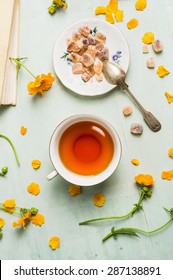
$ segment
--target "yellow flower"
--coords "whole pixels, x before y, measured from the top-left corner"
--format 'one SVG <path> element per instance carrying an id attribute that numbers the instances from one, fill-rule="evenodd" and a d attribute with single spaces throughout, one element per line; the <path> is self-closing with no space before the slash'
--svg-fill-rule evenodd
<path id="1" fill-rule="evenodd" d="M 165 77 L 163 76 L 167 75 L 171 73 L 162 65 L 160 66 L 158 66 L 158 68 L 157 73 L 159 77 Z"/>
<path id="2" fill-rule="evenodd" d="M 133 159 L 132 158 L 131 163 L 138 166 L 140 163 L 141 162 L 137 159 Z"/>
<path id="3" fill-rule="evenodd" d="M 39 160 L 33 160 L 31 163 L 31 164 L 34 169 L 38 169 L 41 165 L 41 161 Z"/>
<path id="4" fill-rule="evenodd" d="M 106 7 L 102 6 L 97 6 L 95 10 L 95 15 L 104 14 L 106 15 L 106 21 L 107 21 L 112 24 L 116 21 L 118 22 L 123 21 L 123 11 L 118 9 L 118 1 L 116 0 L 110 0 L 107 6 L 106 4 Z M 115 15 L 115 19 L 114 18 Z"/>
<path id="5" fill-rule="evenodd" d="M 13 213 L 15 210 L 15 206 L 16 204 L 15 199 L 10 199 L 6 200 L 3 204 L 4 209 L 5 208 L 4 210 L 10 213 Z"/>
<path id="6" fill-rule="evenodd" d="M 138 20 L 134 18 L 133 18 L 127 22 L 127 27 L 130 29 L 132 29 L 138 26 Z"/>
<path id="7" fill-rule="evenodd" d="M 137 0 L 135 4 L 136 10 L 137 10 L 141 11 L 145 9 L 147 5 L 147 1 L 145 0 Z"/>
<path id="8" fill-rule="evenodd" d="M 35 81 L 33 82 L 28 83 L 28 84 L 27 88 L 30 95 L 34 95 L 38 93 L 42 95 L 45 93 L 43 92 L 49 90 L 52 85 L 52 83 L 53 83 L 55 79 L 51 74 L 52 73 L 48 73 L 46 76 L 46 74 L 42 74 L 37 76 L 36 77 Z"/>
<path id="9" fill-rule="evenodd" d="M 154 34 L 151 32 L 147 32 L 143 35 L 142 39 L 143 43 L 147 44 L 151 44 L 154 40 Z"/>
<path id="10" fill-rule="evenodd" d="M 167 92 L 165 92 L 165 96 L 167 97 L 168 103 L 172 103 L 173 101 L 173 95 Z"/>
<path id="11" fill-rule="evenodd" d="M 154 184 L 154 181 L 152 176 L 148 174 L 138 174 L 138 175 L 134 177 L 134 179 L 139 185 L 150 186 Z"/>
<path id="12" fill-rule="evenodd" d="M 22 226 L 24 230 L 25 228 L 26 230 L 26 225 L 30 222 L 31 218 L 31 213 L 30 212 L 26 212 L 26 214 L 23 214 L 25 215 L 16 222 L 13 222 L 12 225 L 14 227 Z"/>
<path id="13" fill-rule="evenodd" d="M 23 126 L 21 126 L 20 131 L 21 135 L 26 135 L 27 131 L 27 130 L 28 129 Z"/>
<path id="14" fill-rule="evenodd" d="M 168 151 L 169 158 L 170 156 L 173 160 L 173 148 L 170 148 Z"/>
<path id="15" fill-rule="evenodd" d="M 33 194 L 34 195 L 38 195 L 40 192 L 40 188 L 39 184 L 33 182 L 29 185 L 28 185 L 27 189 L 29 193 Z"/>
<path id="16" fill-rule="evenodd" d="M 5 224 L 5 220 L 1 218 L 0 219 L 0 228 L 2 228 Z"/>
<path id="17" fill-rule="evenodd" d="M 42 226 L 40 225 L 44 224 L 44 216 L 41 214 L 37 214 L 31 217 L 31 219 L 33 224 L 37 226 Z"/>
<path id="18" fill-rule="evenodd" d="M 71 196 L 73 196 L 77 195 L 81 193 L 81 187 L 77 185 L 73 185 L 75 184 L 71 185 L 68 187 L 68 191 Z"/>
<path id="19" fill-rule="evenodd" d="M 60 248 L 60 241 L 59 237 L 51 237 L 49 240 L 49 246 L 54 250 L 58 248 Z"/>
<path id="20" fill-rule="evenodd" d="M 93 202 L 95 206 L 102 207 L 104 204 L 106 200 L 105 196 L 101 193 L 96 193 L 98 194 L 95 194 L 93 198 Z"/>
<path id="21" fill-rule="evenodd" d="M 167 171 L 163 171 L 162 174 L 162 179 L 171 180 L 173 179 L 173 170 L 169 170 Z"/>

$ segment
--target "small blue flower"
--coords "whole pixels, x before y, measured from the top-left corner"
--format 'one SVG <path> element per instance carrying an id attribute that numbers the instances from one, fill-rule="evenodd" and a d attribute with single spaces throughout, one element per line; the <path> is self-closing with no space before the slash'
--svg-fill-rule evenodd
<path id="1" fill-rule="evenodd" d="M 115 62 L 119 63 L 120 62 L 119 58 L 121 57 L 122 51 L 118 50 L 112 57 L 112 60 Z"/>

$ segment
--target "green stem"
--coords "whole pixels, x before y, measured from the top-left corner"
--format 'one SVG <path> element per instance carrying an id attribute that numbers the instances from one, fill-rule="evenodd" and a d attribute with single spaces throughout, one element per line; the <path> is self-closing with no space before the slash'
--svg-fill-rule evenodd
<path id="1" fill-rule="evenodd" d="M 149 235 L 157 232 L 161 230 L 169 224 L 173 219 L 173 217 L 171 217 L 166 223 L 159 227 L 151 231 L 147 231 L 137 228 L 124 228 L 130 231 L 139 232 L 143 234 Z M 102 239 L 102 241 L 106 241 L 109 238 L 121 232 L 122 230 L 123 232 L 123 228 L 119 229 L 118 229 L 112 232 L 112 231 Z"/>
<path id="2" fill-rule="evenodd" d="M 84 221 L 79 223 L 79 225 L 83 225 L 94 222 L 99 221 L 109 220 L 114 219 L 122 219 L 128 217 L 132 215 L 138 210 L 141 203 L 143 199 L 145 194 L 143 190 L 142 191 L 140 197 L 136 205 L 131 211 L 124 215 L 118 216 L 110 216 L 101 218 L 97 218 Z"/>
<path id="3" fill-rule="evenodd" d="M 0 134 L 0 138 L 1 137 L 7 140 L 12 148 L 17 162 L 18 166 L 20 166 L 20 161 L 16 150 L 13 144 L 10 139 L 6 136 L 2 134 Z"/>
<path id="4" fill-rule="evenodd" d="M 4 207 L 0 207 L 0 209 L 11 214 L 16 214 L 20 216 L 21 216 L 21 213 L 15 211 L 11 211 Z M 16 207 L 15 206 L 15 208 L 16 208 Z"/>
<path id="5" fill-rule="evenodd" d="M 23 64 L 22 64 L 20 60 L 23 59 L 25 58 L 22 58 L 18 59 L 10 57 L 9 59 L 12 60 L 20 67 L 22 66 L 30 75 L 36 79 L 36 76 Z"/>

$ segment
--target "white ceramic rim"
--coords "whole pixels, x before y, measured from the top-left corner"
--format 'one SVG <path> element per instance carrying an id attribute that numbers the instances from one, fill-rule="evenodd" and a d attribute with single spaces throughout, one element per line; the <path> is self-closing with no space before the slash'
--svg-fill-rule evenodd
<path id="1" fill-rule="evenodd" d="M 60 176 L 71 183 L 76 184 L 82 186 L 90 186 L 95 185 L 104 181 L 111 176 L 116 169 L 119 164 L 121 158 L 122 148 L 121 142 L 119 137 L 116 131 L 111 124 L 99 117 L 94 115 L 88 114 L 78 114 L 67 118 L 60 123 L 55 129 L 50 139 L 49 148 L 49 153 L 51 161 L 55 169 Z M 102 172 L 96 175 L 89 176 L 79 175 L 72 172 L 65 167 L 58 156 L 58 142 L 63 132 L 72 124 L 81 121 L 93 121 L 101 125 L 107 129 L 111 136 L 113 140 L 115 148 L 113 158 L 108 167 Z"/>
<path id="2" fill-rule="evenodd" d="M 86 83 L 81 79 L 81 75 L 74 75 L 72 72 L 71 66 L 67 65 L 67 63 L 60 58 L 66 50 L 67 46 L 66 43 L 66 39 L 72 35 L 72 32 L 77 30 L 81 26 L 86 26 L 92 27 L 96 26 L 100 27 L 99 32 L 101 28 L 102 28 L 108 31 L 104 33 L 107 35 L 107 40 L 108 44 L 106 45 L 110 50 L 110 59 L 114 53 L 119 50 L 122 51 L 122 56 L 120 60 L 120 64 L 124 71 L 127 72 L 129 65 L 130 56 L 129 51 L 129 47 L 127 42 L 122 33 L 116 25 L 112 25 L 104 20 L 92 18 L 86 19 L 81 19 L 75 22 L 63 30 L 58 37 L 55 43 L 53 50 L 53 64 L 54 70 L 57 76 L 64 86 L 74 92 L 80 95 L 87 96 L 97 96 L 105 94 L 117 86 L 109 83 L 104 77 L 102 82 L 98 82 L 94 76 L 90 81 Z M 116 38 L 112 45 L 112 37 Z M 112 36 L 108 36 L 108 34 L 110 32 Z"/>

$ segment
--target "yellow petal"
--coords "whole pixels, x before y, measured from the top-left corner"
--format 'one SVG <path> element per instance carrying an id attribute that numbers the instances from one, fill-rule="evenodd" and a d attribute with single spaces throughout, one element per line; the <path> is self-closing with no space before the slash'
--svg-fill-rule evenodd
<path id="1" fill-rule="evenodd" d="M 31 193 L 33 195 L 38 195 L 40 192 L 40 188 L 39 184 L 33 182 L 29 185 L 28 185 L 27 189 L 29 193 Z"/>
<path id="2" fill-rule="evenodd" d="M 73 196 L 77 195 L 81 193 L 81 187 L 77 185 L 73 185 L 75 184 L 71 185 L 68 187 L 68 191 L 71 196 Z"/>
<path id="3" fill-rule="evenodd" d="M 42 226 L 40 225 L 44 224 L 44 216 L 41 214 L 37 214 L 31 217 L 32 223 L 33 224 L 37 226 Z"/>
<path id="4" fill-rule="evenodd" d="M 103 6 L 100 6 L 96 7 L 95 11 L 95 15 L 104 14 L 106 14 L 106 8 Z"/>
<path id="5" fill-rule="evenodd" d="M 111 11 L 115 13 L 116 11 L 117 9 L 118 11 L 118 1 L 116 0 L 110 0 L 108 6 L 107 4 L 106 9 Z"/>
<path id="6" fill-rule="evenodd" d="M 163 171 L 162 174 L 162 179 L 171 180 L 173 179 L 173 170 L 169 170 L 167 171 Z"/>
<path id="7" fill-rule="evenodd" d="M 137 0 L 135 4 L 136 10 L 137 10 L 141 11 L 145 9 L 147 5 L 147 1 L 145 0 Z"/>
<path id="8" fill-rule="evenodd" d="M 112 12 L 110 11 L 111 12 L 106 12 L 106 21 L 112 24 L 115 22 Z"/>
<path id="9" fill-rule="evenodd" d="M 133 159 L 132 158 L 131 163 L 138 166 L 140 163 L 141 162 L 137 159 Z"/>
<path id="10" fill-rule="evenodd" d="M 138 26 L 138 20 L 135 18 L 133 18 L 127 22 L 127 27 L 130 29 L 132 29 Z"/>
<path id="11" fill-rule="evenodd" d="M 27 131 L 27 130 L 28 129 L 23 126 L 21 126 L 20 131 L 21 135 L 26 135 Z"/>
<path id="12" fill-rule="evenodd" d="M 171 73 L 162 65 L 160 66 L 158 66 L 157 72 L 155 73 L 157 73 L 159 77 L 165 77 L 163 76 L 167 75 Z"/>
<path id="13" fill-rule="evenodd" d="M 123 10 L 116 10 L 114 14 L 115 14 L 115 18 L 117 22 L 122 22 L 124 17 L 124 13 Z"/>
<path id="14" fill-rule="evenodd" d="M 102 207 L 104 204 L 106 200 L 105 196 L 101 193 L 96 193 L 98 194 L 95 194 L 93 198 L 93 202 L 95 206 Z"/>
<path id="15" fill-rule="evenodd" d="M 142 39 L 143 43 L 147 44 L 151 44 L 154 40 L 154 34 L 151 32 L 147 32 L 143 35 Z"/>
<path id="16" fill-rule="evenodd" d="M 0 219 L 0 228 L 2 228 L 5 224 L 5 220 L 1 218 Z"/>
<path id="17" fill-rule="evenodd" d="M 167 97 L 168 103 L 172 103 L 173 101 L 173 95 L 167 92 L 165 92 L 165 96 Z"/>
<path id="18" fill-rule="evenodd" d="M 51 237 L 49 240 L 49 246 L 54 250 L 58 248 L 60 248 L 60 241 L 59 237 Z"/>
<path id="19" fill-rule="evenodd" d="M 41 161 L 39 160 L 33 160 L 31 163 L 31 164 L 34 169 L 38 169 L 41 165 Z"/>
<path id="20" fill-rule="evenodd" d="M 170 148 L 168 151 L 168 153 L 169 157 L 173 159 L 173 148 Z"/>

